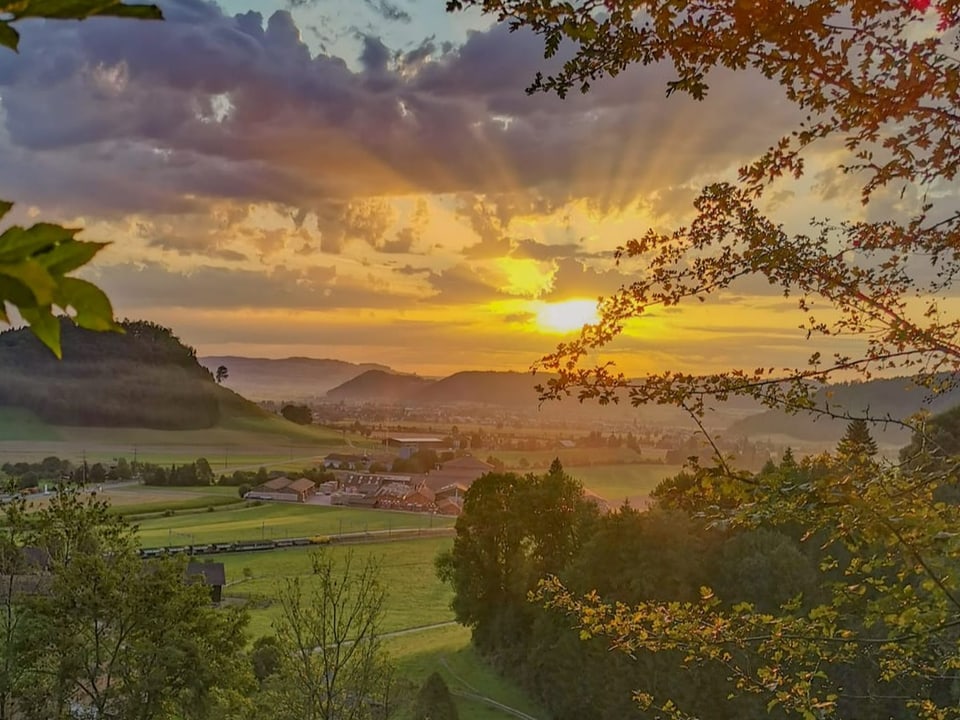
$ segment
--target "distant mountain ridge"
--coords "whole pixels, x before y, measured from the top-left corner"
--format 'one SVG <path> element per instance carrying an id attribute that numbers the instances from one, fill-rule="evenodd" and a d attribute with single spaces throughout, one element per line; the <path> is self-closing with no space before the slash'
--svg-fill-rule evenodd
<path id="1" fill-rule="evenodd" d="M 897 377 L 871 380 L 864 382 L 836 384 L 821 389 L 815 396 L 817 406 L 857 414 L 869 412 L 870 416 L 880 418 L 904 419 L 923 409 L 938 414 L 960 404 L 960 388 L 954 388 L 928 400 L 929 391 L 919 385 L 910 377 Z M 792 415 L 776 410 L 768 410 L 735 422 L 728 429 L 729 434 L 757 437 L 775 435 L 783 435 L 807 441 L 838 441 L 846 427 L 847 421 L 803 413 Z M 878 440 L 892 444 L 903 444 L 909 440 L 909 431 L 899 426 L 878 424 L 870 431 Z"/>
<path id="2" fill-rule="evenodd" d="M 199 362 L 213 373 L 221 365 L 228 368 L 229 376 L 224 384 L 249 398 L 256 400 L 295 401 L 321 398 L 330 390 L 368 371 L 374 370 L 389 373 L 394 372 L 387 366 L 375 363 L 358 364 L 334 359 L 319 359 L 303 357 L 293 357 L 281 359 L 255 358 L 236 356 L 207 356 L 199 358 Z"/>
<path id="3" fill-rule="evenodd" d="M 123 333 L 96 332 L 80 329 L 67 319 L 61 319 L 63 359 L 58 361 L 27 328 L 0 332 L 0 407 L 20 408 L 31 412 L 43 421 L 54 425 L 147 428 L 169 430 L 205 429 L 233 419 L 265 417 L 265 412 L 251 402 L 216 383 L 212 375 L 197 362 L 195 351 L 181 342 L 169 329 L 144 321 L 123 321 Z"/>

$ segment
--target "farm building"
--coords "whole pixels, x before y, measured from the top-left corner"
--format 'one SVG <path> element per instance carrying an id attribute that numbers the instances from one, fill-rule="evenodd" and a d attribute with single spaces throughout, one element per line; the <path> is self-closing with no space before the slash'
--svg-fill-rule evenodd
<path id="1" fill-rule="evenodd" d="M 189 562 L 185 571 L 188 581 L 201 582 L 210 588 L 211 601 L 215 603 L 220 603 L 222 598 L 222 590 L 226 583 L 225 576 L 225 567 L 223 563 L 215 562 Z"/>
<path id="2" fill-rule="evenodd" d="M 423 435 L 398 435 L 396 436 L 389 436 L 383 441 L 387 446 L 397 448 L 400 458 L 409 458 L 415 453 L 421 450 L 434 450 L 438 452 L 447 449 L 447 444 L 442 437 Z"/>
<path id="3" fill-rule="evenodd" d="M 421 483 L 406 494 L 403 498 L 400 507 L 405 510 L 428 511 L 435 509 L 434 501 L 435 499 L 435 494 L 425 483 Z"/>
<path id="4" fill-rule="evenodd" d="M 274 500 L 292 502 L 305 502 L 307 498 L 315 493 L 316 489 L 314 483 L 305 477 L 295 480 L 282 476 L 269 480 L 261 485 L 254 488 L 243 497 L 249 499 Z"/>
<path id="5" fill-rule="evenodd" d="M 429 487 L 436 492 L 450 485 L 461 485 L 465 491 L 478 478 L 494 470 L 493 466 L 472 456 L 464 456 L 449 461 L 442 464 L 440 469 L 429 473 L 425 479 Z"/>
<path id="6" fill-rule="evenodd" d="M 459 503 L 450 498 L 445 498 L 443 499 L 438 499 L 436 503 L 436 511 L 438 515 L 453 516 L 459 516 L 462 511 L 462 503 Z"/>
<path id="7" fill-rule="evenodd" d="M 324 467 L 328 469 L 338 469 L 357 470 L 366 468 L 369 462 L 368 456 L 357 454 L 330 453 L 323 460 Z"/>
<path id="8" fill-rule="evenodd" d="M 462 499 L 469 487 L 465 482 L 455 482 L 444 486 L 435 491 L 436 499 L 438 503 L 442 500 L 451 500 L 462 503 Z"/>

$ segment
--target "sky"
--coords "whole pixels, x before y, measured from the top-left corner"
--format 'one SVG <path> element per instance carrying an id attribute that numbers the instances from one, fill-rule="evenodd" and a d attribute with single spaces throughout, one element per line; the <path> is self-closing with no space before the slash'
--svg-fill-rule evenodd
<path id="1" fill-rule="evenodd" d="M 164 23 L 96 19 L 80 23 L 22 22 L 21 53 L 0 53 L 0 196 L 17 202 L 15 220 L 57 220 L 86 229 L 81 238 L 112 241 L 86 274 L 109 293 L 119 317 L 146 318 L 168 326 L 203 355 L 306 356 L 384 363 L 400 370 L 437 374 L 463 369 L 525 370 L 589 315 L 595 299 L 631 282 L 643 268 L 613 259 L 617 246 L 651 228 L 669 230 L 691 216 L 691 200 L 706 183 L 735 176 L 737 167 L 761 153 L 797 120 L 778 87 L 748 73 L 715 75 L 707 101 L 665 96 L 669 67 L 635 68 L 568 99 L 523 92 L 537 71 L 553 68 L 536 36 L 508 29 L 475 12 L 446 14 L 441 0 L 163 0 Z M 802 362 L 809 352 L 792 304 L 771 288 L 754 282 L 694 307 L 655 312 L 637 323 L 608 351 L 628 373 L 662 370 L 708 371 L 730 366 Z M 799 228 L 811 217 L 862 217 L 857 186 L 839 182 L 829 147 L 810 159 L 808 178 L 772 195 L 779 220 Z M 870 213 L 910 211 L 910 195 L 872 203 Z"/>

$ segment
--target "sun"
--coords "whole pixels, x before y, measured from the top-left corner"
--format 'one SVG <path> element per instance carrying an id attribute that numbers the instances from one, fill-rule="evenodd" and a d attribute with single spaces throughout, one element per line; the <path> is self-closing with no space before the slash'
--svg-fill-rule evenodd
<path id="1" fill-rule="evenodd" d="M 597 302 L 592 300 L 575 299 L 566 301 L 551 303 L 541 303 L 536 310 L 536 320 L 539 327 L 544 330 L 563 333 L 575 331 L 587 324 L 594 324 L 598 322 L 598 315 Z"/>

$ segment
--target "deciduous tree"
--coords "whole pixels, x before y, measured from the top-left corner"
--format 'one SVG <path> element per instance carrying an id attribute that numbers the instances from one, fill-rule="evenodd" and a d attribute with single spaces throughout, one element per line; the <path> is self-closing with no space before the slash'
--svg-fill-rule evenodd
<path id="1" fill-rule="evenodd" d="M 450 0 L 449 9 L 475 6 L 543 36 L 546 56 L 563 55 L 559 72 L 533 77 L 531 92 L 587 91 L 599 77 L 616 75 L 631 65 L 668 64 L 677 72 L 665 91 L 704 98 L 715 70 L 751 71 L 796 107 L 803 121 L 742 167 L 736 181 L 719 180 L 705 187 L 694 203 L 693 220 L 669 233 L 652 230 L 622 246 L 617 256 L 624 266 L 642 268 L 632 282 L 601 302 L 601 320 L 542 360 L 537 367 L 557 373 L 541 388 L 545 397 L 577 396 L 602 402 L 669 403 L 685 409 L 698 424 L 713 401 L 744 394 L 768 405 L 854 419 L 850 413 L 815 401 L 819 386 L 841 373 L 869 378 L 876 373 L 909 372 L 936 393 L 960 370 L 960 317 L 950 309 L 960 262 L 960 213 L 956 208 L 960 147 L 959 1 L 827 0 L 820 2 L 674 2 L 670 0 Z M 768 614 L 748 604 L 727 609 L 706 587 L 700 600 L 669 604 L 651 600 L 630 606 L 606 604 L 597 594 L 573 594 L 554 578 L 545 583 L 542 598 L 574 616 L 583 635 L 604 637 L 629 654 L 641 649 L 683 653 L 691 667 L 706 661 L 726 662 L 737 692 L 759 694 L 791 714 L 809 719 L 852 710 L 858 692 L 821 670 L 868 657 L 877 683 L 914 682 L 904 700 L 916 717 L 958 717 L 958 701 L 948 685 L 960 663 L 960 585 L 957 581 L 956 504 L 935 502 L 934 491 L 958 472 L 957 460 L 938 450 L 924 423 L 902 418 L 878 418 L 913 426 L 918 454 L 899 467 L 827 457 L 756 477 L 734 468 L 714 445 L 716 468 L 694 468 L 676 494 L 705 521 L 728 527 L 796 523 L 828 549 L 827 600 L 809 610 L 788 604 Z M 592 357 L 651 309 L 700 302 L 750 276 L 767 281 L 792 299 L 811 349 L 807 362 L 785 367 L 742 367 L 707 375 L 668 371 L 630 380 L 611 363 L 596 363 Z M 873 211 L 848 218 L 812 221 L 807 231 L 788 230 L 778 221 L 770 195 L 801 181 L 812 154 L 822 147 L 840 157 L 838 171 Z M 640 692 L 637 697 L 653 713 L 682 718 L 675 703 Z M 885 212 L 874 199 L 900 195 L 900 213 Z M 838 352 L 833 337 L 856 337 L 861 348 Z M 737 653 L 748 650 L 755 662 L 739 663 Z"/>
<path id="2" fill-rule="evenodd" d="M 277 720 L 364 720 L 389 717 L 395 710 L 393 670 L 382 649 L 380 639 L 385 593 L 379 579 L 379 565 L 370 557 L 362 564 L 355 562 L 352 552 L 348 551 L 340 563 L 330 554 L 319 552 L 312 557 L 314 577 L 310 583 L 296 577 L 286 583 L 279 594 L 280 614 L 275 626 L 280 654 L 279 672 L 267 684 L 263 700 Z"/>

